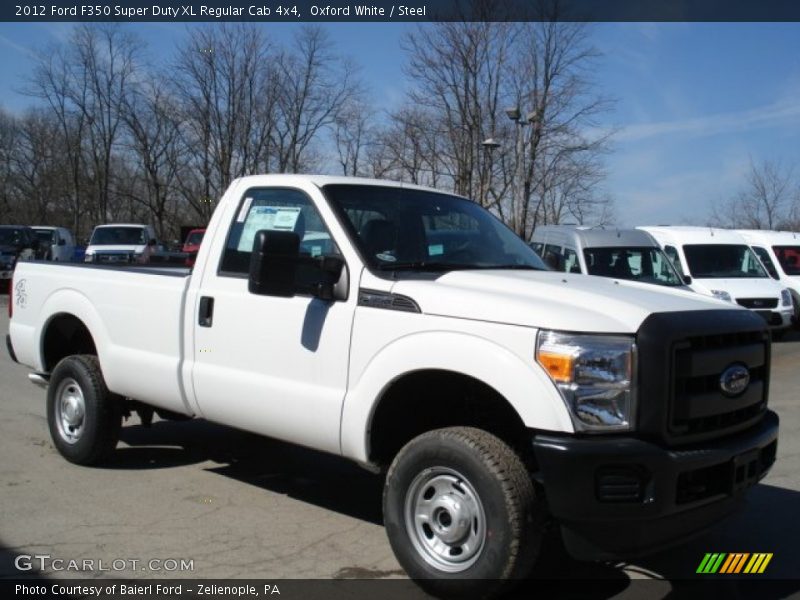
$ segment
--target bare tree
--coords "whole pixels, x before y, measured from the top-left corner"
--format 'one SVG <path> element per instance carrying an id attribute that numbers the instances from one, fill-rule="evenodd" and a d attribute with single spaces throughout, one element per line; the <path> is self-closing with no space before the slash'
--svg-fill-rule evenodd
<path id="1" fill-rule="evenodd" d="M 755 229 L 776 229 L 780 228 L 793 229 L 800 225 L 800 185 L 795 177 L 793 166 L 786 167 L 777 161 L 765 160 L 761 162 L 754 162 L 751 157 L 750 164 L 743 188 L 732 198 L 721 203 L 716 203 L 712 206 L 711 223 L 725 227 Z"/>
<path id="2" fill-rule="evenodd" d="M 409 105 L 426 112 L 426 128 L 418 130 L 419 135 L 433 134 L 438 142 L 435 148 L 429 143 L 413 140 L 415 144 L 428 149 L 427 161 L 432 168 L 431 175 L 447 177 L 456 193 L 481 198 L 489 172 L 482 166 L 486 156 L 481 142 L 497 133 L 504 99 L 503 81 L 517 33 L 516 24 L 484 22 L 451 22 L 423 26 L 406 37 L 404 47 L 409 56 L 407 72 L 413 86 L 409 94 Z"/>
<path id="3" fill-rule="evenodd" d="M 129 164 L 133 171 L 131 178 L 141 182 L 142 189 L 136 188 L 125 190 L 124 195 L 146 207 L 153 220 L 158 235 L 163 238 L 170 234 L 176 235 L 175 225 L 176 203 L 174 199 L 178 170 L 183 159 L 180 143 L 180 122 L 179 113 L 174 101 L 166 92 L 166 87 L 161 79 L 152 79 L 137 86 L 126 98 L 124 116 L 126 131 L 126 146 L 132 154 Z"/>
<path id="4" fill-rule="evenodd" d="M 274 88 L 270 66 L 275 59 L 261 29 L 252 24 L 243 23 L 234 25 L 225 24 L 194 30 L 185 44 L 179 48 L 173 92 L 180 107 L 184 123 L 183 138 L 188 161 L 177 173 L 183 197 L 202 219 L 208 219 L 214 207 L 213 199 L 217 199 L 233 179 L 267 163 L 269 152 L 268 145 L 274 125 L 274 104 L 279 91 Z"/>
<path id="5" fill-rule="evenodd" d="M 375 142 L 373 120 L 374 116 L 368 104 L 361 99 L 354 99 L 339 111 L 335 119 L 333 130 L 333 139 L 338 158 L 343 174 L 354 176 L 364 175 L 367 171 L 367 153 Z"/>
<path id="6" fill-rule="evenodd" d="M 290 49 L 283 52 L 276 61 L 279 71 L 277 82 L 280 91 L 276 105 L 278 120 L 274 129 L 274 142 L 277 153 L 277 171 L 282 172 L 298 172 L 309 167 L 312 143 L 319 141 L 320 132 L 335 124 L 341 113 L 360 94 L 360 87 L 356 77 L 354 65 L 337 54 L 325 31 L 317 26 L 306 26 L 297 33 Z"/>

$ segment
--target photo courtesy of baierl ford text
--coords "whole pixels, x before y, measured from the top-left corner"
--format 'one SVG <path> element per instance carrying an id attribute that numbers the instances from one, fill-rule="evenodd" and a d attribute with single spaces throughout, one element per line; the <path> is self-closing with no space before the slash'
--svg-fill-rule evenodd
<path id="1" fill-rule="evenodd" d="M 0 357 L 0 590 L 4 598 L 172 600 L 176 598 L 338 600 L 521 600 L 536 597 L 593 600 L 800 599 L 800 141 L 800 3 L 696 0 L 402 0 L 301 2 L 277 0 L 94 0 L 0 6 Z"/>

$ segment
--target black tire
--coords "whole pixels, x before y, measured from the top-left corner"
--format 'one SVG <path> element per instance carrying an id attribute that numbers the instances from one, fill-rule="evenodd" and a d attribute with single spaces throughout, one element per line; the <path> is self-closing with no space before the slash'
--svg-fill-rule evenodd
<path id="1" fill-rule="evenodd" d="M 106 460 L 115 448 L 119 439 L 122 420 L 122 406 L 119 398 L 107 389 L 97 357 L 90 355 L 73 355 L 62 359 L 52 372 L 47 392 L 47 415 L 50 432 L 55 447 L 64 458 L 73 463 L 83 465 L 96 465 Z M 75 406 L 82 404 L 82 417 Z"/>
<path id="2" fill-rule="evenodd" d="M 546 520 L 543 502 L 538 499 L 531 478 L 520 457 L 502 440 L 483 430 L 467 427 L 454 427 L 427 432 L 410 441 L 396 456 L 388 472 L 383 497 L 384 523 L 392 549 L 403 568 L 426 591 L 436 596 L 487 598 L 503 592 L 515 581 L 527 577 L 535 562 L 541 545 Z M 443 536 L 449 533 L 436 516 L 436 510 L 447 512 L 447 508 L 435 508 L 420 526 L 420 518 L 410 515 L 424 514 L 434 506 L 450 506 L 451 498 L 460 502 L 453 507 L 479 505 L 484 510 L 455 513 L 462 523 L 472 521 L 465 541 L 468 546 L 476 532 L 483 530 L 482 541 L 471 546 L 480 550 L 454 569 L 448 562 L 476 552 L 459 546 L 464 538 L 444 542 L 446 556 L 442 557 L 426 543 L 425 538 L 433 545 L 443 540 L 428 523 L 433 523 Z M 480 502 L 472 502 L 473 491 Z M 482 529 L 479 519 L 482 515 L 485 520 Z M 448 515 L 449 526 L 453 527 L 452 517 Z"/>

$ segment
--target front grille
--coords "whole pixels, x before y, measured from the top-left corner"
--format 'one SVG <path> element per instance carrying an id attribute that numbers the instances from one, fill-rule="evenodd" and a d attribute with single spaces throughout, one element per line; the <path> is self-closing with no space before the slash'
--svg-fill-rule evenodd
<path id="1" fill-rule="evenodd" d="M 775 298 L 737 298 L 736 302 L 743 307 L 753 309 L 767 309 L 776 308 L 778 305 L 778 300 Z"/>
<path id="2" fill-rule="evenodd" d="M 674 447 L 726 436 L 755 424 L 765 413 L 769 379 L 770 336 L 765 321 L 752 311 L 737 308 L 679 312 L 654 313 L 643 322 L 637 333 L 639 384 L 639 399 L 637 417 L 637 431 L 644 437 Z M 719 386 L 721 373 L 734 364 L 746 365 L 751 381 L 739 396 L 729 397 L 723 394 Z"/>
<path id="3" fill-rule="evenodd" d="M 692 337 L 674 344 L 673 363 L 673 385 L 669 425 L 670 433 L 677 436 L 692 436 L 717 431 L 732 430 L 759 417 L 766 409 L 766 395 L 768 343 L 762 332 L 742 332 Z M 744 365 L 749 372 L 750 380 L 748 387 L 738 396 L 730 397 L 721 392 L 720 377 L 727 368 L 735 364 Z"/>

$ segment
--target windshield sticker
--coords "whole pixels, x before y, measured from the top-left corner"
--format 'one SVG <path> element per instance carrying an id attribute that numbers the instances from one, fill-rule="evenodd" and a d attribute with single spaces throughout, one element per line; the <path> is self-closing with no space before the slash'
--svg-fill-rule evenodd
<path id="1" fill-rule="evenodd" d="M 428 246 L 428 252 L 429 256 L 438 256 L 444 254 L 444 248 L 443 244 L 433 244 Z"/>
<path id="2" fill-rule="evenodd" d="M 256 233 L 261 230 L 294 231 L 301 212 L 301 207 L 254 206 L 250 211 L 247 217 L 237 249 L 242 252 L 251 252 Z"/>

